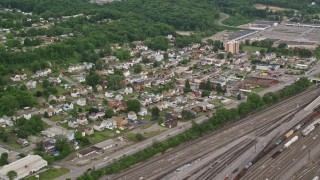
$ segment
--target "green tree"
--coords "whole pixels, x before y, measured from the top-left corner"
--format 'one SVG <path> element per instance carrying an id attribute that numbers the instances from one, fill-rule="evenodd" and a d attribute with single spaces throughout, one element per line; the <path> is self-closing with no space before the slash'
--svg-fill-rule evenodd
<path id="1" fill-rule="evenodd" d="M 19 106 L 19 104 L 16 98 L 17 97 L 15 97 L 11 95 L 5 95 L 0 98 L 0 111 L 7 115 L 13 115 L 13 114 L 15 111 Z"/>
<path id="2" fill-rule="evenodd" d="M 137 113 L 140 112 L 141 108 L 141 103 L 136 99 L 132 99 L 134 100 L 128 100 L 127 103 L 127 107 L 126 111 L 128 112 L 133 111 Z"/>
<path id="3" fill-rule="evenodd" d="M 83 139 L 81 138 L 83 137 L 81 132 L 77 130 L 77 132 L 76 130 L 74 135 L 75 139 L 79 140 Z"/>
<path id="4" fill-rule="evenodd" d="M 93 71 L 90 71 L 89 75 L 86 77 L 86 84 L 88 84 L 90 86 L 95 87 L 100 81 L 100 76 Z"/>
<path id="5" fill-rule="evenodd" d="M 122 49 L 117 49 L 113 51 L 113 55 L 117 57 L 120 61 L 125 61 L 129 59 L 131 55 L 130 54 L 130 50 L 129 50 L 125 48 L 120 48 Z"/>
<path id="6" fill-rule="evenodd" d="M 210 95 L 210 91 L 206 90 L 203 90 L 201 94 L 201 97 L 208 97 Z"/>
<path id="7" fill-rule="evenodd" d="M 110 118 L 114 116 L 115 114 L 113 110 L 114 109 L 108 108 L 107 108 L 105 112 L 105 118 Z"/>
<path id="8" fill-rule="evenodd" d="M 240 93 L 238 93 L 237 96 L 237 100 L 241 100 L 242 98 Z"/>
<path id="9" fill-rule="evenodd" d="M 8 153 L 2 153 L 0 159 L 0 166 L 4 166 L 4 165 L 8 164 Z"/>
<path id="10" fill-rule="evenodd" d="M 134 70 L 134 73 L 137 74 L 141 73 L 142 71 L 142 66 L 139 64 L 137 64 L 133 66 Z"/>
<path id="11" fill-rule="evenodd" d="M 6 175 L 9 179 L 10 180 L 16 179 L 14 178 L 17 177 L 17 172 L 12 170 L 10 171 L 8 171 Z"/>
<path id="12" fill-rule="evenodd" d="M 160 115 L 160 111 L 158 107 L 153 107 L 151 110 L 152 117 L 154 118 L 158 118 Z"/>
<path id="13" fill-rule="evenodd" d="M 169 46 L 169 42 L 167 38 L 163 36 L 158 36 L 154 38 L 150 38 L 145 41 L 145 43 L 150 49 L 157 50 L 167 50 Z"/>
<path id="14" fill-rule="evenodd" d="M 218 55 L 219 60 L 220 59 L 224 59 L 224 54 L 220 53 Z"/>
<path id="15" fill-rule="evenodd" d="M 184 92 L 185 94 L 189 92 L 192 92 L 191 87 L 189 81 L 189 80 L 188 78 L 185 82 Z"/>
<path id="16" fill-rule="evenodd" d="M 195 118 L 195 116 L 191 111 L 187 110 L 183 110 L 181 113 L 182 118 L 185 120 L 190 120 Z"/>

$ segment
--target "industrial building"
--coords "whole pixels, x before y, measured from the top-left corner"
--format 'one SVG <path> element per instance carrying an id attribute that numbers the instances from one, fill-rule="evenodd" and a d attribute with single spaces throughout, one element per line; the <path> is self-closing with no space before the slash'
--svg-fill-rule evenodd
<path id="1" fill-rule="evenodd" d="M 279 25 L 278 24 L 278 22 L 276 21 L 270 21 L 258 20 L 254 22 L 249 24 L 249 29 L 256 30 L 265 30 L 271 27 Z"/>
<path id="2" fill-rule="evenodd" d="M 239 53 L 239 42 L 234 40 L 232 41 L 230 41 L 226 43 L 225 47 L 225 51 L 228 52 L 232 52 L 230 53 L 235 54 Z"/>
<path id="3" fill-rule="evenodd" d="M 28 155 L 28 156 L 9 164 L 4 166 L 1 168 L 0 169 L 0 179 L 8 179 L 6 175 L 9 171 L 14 171 L 17 173 L 17 177 L 14 179 L 21 179 L 34 173 L 47 166 L 48 165 L 47 161 L 43 160 L 39 155 Z"/>

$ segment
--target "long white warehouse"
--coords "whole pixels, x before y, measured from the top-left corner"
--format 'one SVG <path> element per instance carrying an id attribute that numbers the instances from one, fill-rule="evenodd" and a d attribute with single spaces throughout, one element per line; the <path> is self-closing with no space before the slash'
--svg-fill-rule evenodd
<path id="1" fill-rule="evenodd" d="M 8 171 L 13 171 L 17 172 L 17 177 L 14 179 L 20 179 L 25 177 L 47 166 L 48 165 L 47 161 L 43 160 L 42 157 L 41 157 L 37 155 L 28 155 L 28 156 L 9 164 L 4 166 L 1 168 L 0 169 L 0 179 L 8 179 L 6 175 Z"/>

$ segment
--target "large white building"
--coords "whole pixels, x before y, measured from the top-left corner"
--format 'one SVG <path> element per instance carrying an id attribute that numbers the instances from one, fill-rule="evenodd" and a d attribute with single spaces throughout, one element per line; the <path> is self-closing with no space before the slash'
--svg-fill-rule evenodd
<path id="1" fill-rule="evenodd" d="M 39 155 L 29 155 L 25 157 L 12 163 L 11 163 L 0 168 L 0 179 L 4 179 L 6 180 L 8 179 L 6 175 L 9 171 L 13 171 L 17 172 L 17 177 L 14 179 L 21 179 L 31 174 L 36 172 L 45 167 L 48 165 L 47 161 L 43 160 Z"/>

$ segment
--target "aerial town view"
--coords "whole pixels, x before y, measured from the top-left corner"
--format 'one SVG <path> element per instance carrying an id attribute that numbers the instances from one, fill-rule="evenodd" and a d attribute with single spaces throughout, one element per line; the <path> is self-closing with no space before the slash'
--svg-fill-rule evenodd
<path id="1" fill-rule="evenodd" d="M 320 0 L 314 0 L 177 0 L 19 0 L 0 0 L 0 180 L 151 180 L 320 180 Z"/>

